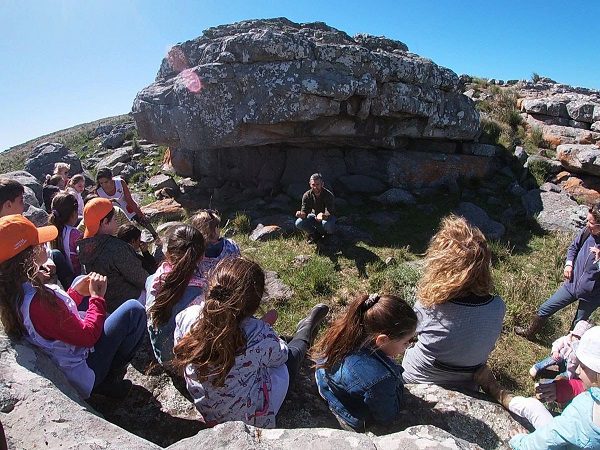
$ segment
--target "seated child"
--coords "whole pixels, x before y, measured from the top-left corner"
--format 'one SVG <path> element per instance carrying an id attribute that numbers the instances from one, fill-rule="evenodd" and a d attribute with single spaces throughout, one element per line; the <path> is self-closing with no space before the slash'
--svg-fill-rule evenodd
<path id="1" fill-rule="evenodd" d="M 64 189 L 66 185 L 64 180 L 61 176 L 55 175 L 51 176 L 47 175 L 42 191 L 44 206 L 47 213 L 51 213 L 51 207 L 53 197 Z"/>
<path id="2" fill-rule="evenodd" d="M 60 176 L 64 181 L 64 182 L 66 186 L 69 182 L 69 178 L 68 174 L 71 168 L 70 164 L 62 162 L 57 162 L 54 166 L 53 176 L 56 175 Z"/>
<path id="3" fill-rule="evenodd" d="M 534 364 L 531 368 L 529 372 L 532 378 L 536 379 L 541 377 L 548 378 L 546 369 L 551 366 L 557 365 L 559 369 L 559 377 L 572 379 L 576 377 L 577 361 L 575 355 L 575 351 L 583 334 L 593 326 L 588 322 L 583 320 L 578 322 L 572 331 L 553 342 L 550 356 Z M 552 379 L 557 375 L 553 374 Z"/>
<path id="4" fill-rule="evenodd" d="M 129 299 L 136 299 L 142 296 L 148 274 L 144 269 L 134 250 L 131 246 L 114 236 L 117 229 L 115 210 L 110 200 L 101 198 L 94 198 L 86 203 L 84 210 L 84 218 L 85 228 L 84 239 L 79 241 L 78 252 L 82 268 L 84 273 L 95 272 L 105 275 L 109 281 L 105 297 L 108 312 L 112 312 L 124 302 Z"/>
<path id="5" fill-rule="evenodd" d="M 75 174 L 69 181 L 67 185 L 67 192 L 75 196 L 77 200 L 78 208 L 78 216 L 80 220 L 83 216 L 84 203 L 82 195 L 85 189 L 85 177 L 81 174 Z"/>
<path id="6" fill-rule="evenodd" d="M 156 258 L 149 252 L 148 243 L 141 240 L 142 232 L 136 226 L 131 223 L 127 223 L 120 226 L 117 231 L 116 237 L 126 242 L 133 247 L 136 252 L 136 255 L 140 260 L 144 269 L 151 275 L 155 273 L 158 267 Z"/>
<path id="7" fill-rule="evenodd" d="M 77 207 L 77 203 L 76 199 L 73 195 L 66 193 L 59 193 L 53 199 L 51 213 L 47 222 L 58 229 L 58 238 L 51 243 L 53 251 L 62 253 L 67 266 L 65 270 L 59 270 L 57 266 L 57 275 L 61 284 L 64 288 L 68 288 L 75 277 L 81 275 L 81 268 L 77 251 L 78 242 L 83 238 L 83 233 L 74 228 L 78 220 Z"/>
<path id="8" fill-rule="evenodd" d="M 402 409 L 403 393 L 402 367 L 393 360 L 402 355 L 413 340 L 417 324 L 417 316 L 411 307 L 399 297 L 388 295 L 370 294 L 357 297 L 351 304 L 345 314 L 339 317 L 330 327 L 317 344 L 313 355 L 316 361 L 316 380 L 319 393 L 328 402 L 329 407 L 344 429 L 364 431 L 367 426 L 373 423 L 388 423 L 395 419 Z"/>
<path id="9" fill-rule="evenodd" d="M 190 224 L 199 230 L 203 235 L 207 245 L 204 257 L 201 262 L 200 267 L 203 275 L 207 277 L 210 270 L 214 268 L 219 261 L 227 257 L 236 257 L 241 256 L 240 248 L 235 241 L 220 236 L 220 228 L 221 219 L 217 212 L 212 210 L 200 210 L 193 215 L 190 220 Z"/>
<path id="10" fill-rule="evenodd" d="M 205 249 L 204 239 L 197 229 L 188 225 L 181 225 L 174 228 L 168 236 L 165 260 L 153 276 L 148 277 L 146 284 L 146 306 L 148 318 L 148 329 L 153 350 L 157 360 L 162 364 L 169 362 L 173 356 L 175 319 L 178 314 L 190 305 L 203 303 L 206 286 L 206 279 L 200 276 L 198 265 L 203 256 Z"/>
<path id="11" fill-rule="evenodd" d="M 101 168 L 96 174 L 97 185 L 96 192 L 99 197 L 113 200 L 118 207 L 125 213 L 130 221 L 132 220 L 138 223 L 149 231 L 156 240 L 157 233 L 149 220 L 141 210 L 139 206 L 132 196 L 126 182 L 120 176 L 113 177 L 111 169 L 107 168 Z"/>
<path id="12" fill-rule="evenodd" d="M 175 333 L 174 366 L 183 370 L 187 388 L 197 408 L 209 426 L 228 421 L 240 420 L 248 424 L 264 428 L 273 428 L 276 424 L 276 416 L 298 372 L 307 350 L 319 326 L 326 316 L 329 309 L 326 305 L 316 305 L 308 316 L 299 323 L 294 338 L 287 344 L 279 337 L 268 323 L 253 317 L 259 307 L 264 291 L 265 276 L 261 266 L 243 257 L 222 259 L 211 273 L 208 292 L 203 306 L 191 306 L 177 316 Z"/>
<path id="13" fill-rule="evenodd" d="M 509 441 L 512 449 L 536 449 L 583 448 L 596 449 L 600 447 L 600 327 L 596 326 L 592 328 L 584 334 L 576 350 L 576 356 L 579 363 L 577 373 L 587 390 L 579 395 L 563 410 L 562 414 L 554 418 L 550 417 L 545 423 L 530 434 L 518 434 Z"/>
<path id="14" fill-rule="evenodd" d="M 46 261 L 47 255 L 42 244 L 57 238 L 58 230 L 53 226 L 37 228 L 22 215 L 10 215 L 0 219 L 0 303 L 0 315 L 6 333 L 17 338 L 24 337 L 50 357 L 83 398 L 88 398 L 92 392 L 118 398 L 125 396 L 131 388 L 131 382 L 123 379 L 127 365 L 134 355 L 144 334 L 145 324 L 145 310 L 137 301 L 127 301 L 107 318 L 104 296 L 107 284 L 106 277 L 93 272 L 82 278 L 66 292 L 56 285 L 45 285 L 39 279 L 39 268 Z M 89 296 L 89 307 L 82 318 L 76 308 L 84 296 Z"/>

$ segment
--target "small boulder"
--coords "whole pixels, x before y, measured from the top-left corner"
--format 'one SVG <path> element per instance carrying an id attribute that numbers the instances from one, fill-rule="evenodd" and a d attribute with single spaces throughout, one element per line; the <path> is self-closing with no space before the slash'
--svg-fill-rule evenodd
<path id="1" fill-rule="evenodd" d="M 529 155 L 526 152 L 521 146 L 517 146 L 514 152 L 514 156 L 518 159 L 521 164 L 525 164 Z"/>
<path id="2" fill-rule="evenodd" d="M 35 176 L 28 172 L 24 171 L 13 171 L 15 172 L 10 172 L 0 175 L 0 177 L 8 178 L 14 180 L 18 182 L 24 186 L 29 188 L 33 191 L 38 202 L 38 206 L 43 203 L 43 189 L 42 185 Z"/>
<path id="3" fill-rule="evenodd" d="M 600 149 L 595 145 L 569 144 L 562 144 L 557 147 L 557 156 L 563 167 L 570 171 L 589 174 L 596 176 L 600 176 Z"/>
<path id="4" fill-rule="evenodd" d="M 154 190 L 159 190 L 165 188 L 170 188 L 174 190 L 179 190 L 178 186 L 174 179 L 170 176 L 163 174 L 158 174 L 151 177 L 146 183 Z"/>
<path id="5" fill-rule="evenodd" d="M 263 301 L 275 301 L 279 302 L 284 301 L 291 299 L 294 293 L 292 289 L 288 286 L 283 283 L 276 272 L 270 271 L 265 271 L 265 289 L 263 297 Z"/>
<path id="6" fill-rule="evenodd" d="M 553 231 L 572 232 L 578 230 L 585 222 L 588 208 L 584 205 L 579 205 L 565 193 L 545 192 L 538 189 L 533 189 L 523 196 L 521 198 L 527 216 L 535 218 L 542 228 L 547 231 Z"/>
<path id="7" fill-rule="evenodd" d="M 156 201 L 141 208 L 142 211 L 148 218 L 163 221 L 167 221 L 182 220 L 185 214 L 183 207 L 175 199 L 165 199 Z"/>
<path id="8" fill-rule="evenodd" d="M 488 239 L 499 239 L 505 234 L 505 228 L 502 224 L 491 219 L 483 209 L 472 203 L 466 202 L 461 202 L 456 211 L 457 214 L 464 217 L 471 224 L 479 228 Z"/>
<path id="9" fill-rule="evenodd" d="M 393 206 L 402 204 L 407 205 L 413 205 L 417 202 L 415 198 L 409 191 L 399 188 L 392 188 L 381 194 L 376 198 L 377 201 L 385 205 Z"/>
<path id="10" fill-rule="evenodd" d="M 131 155 L 132 147 L 121 147 L 110 153 L 110 154 L 99 161 L 96 166 L 97 169 L 106 168 L 110 168 L 111 170 L 119 163 L 126 163 L 131 161 Z"/>
<path id="11" fill-rule="evenodd" d="M 265 241 L 278 238 L 283 234 L 280 226 L 274 225 L 269 225 L 265 226 L 259 223 L 256 228 L 252 232 L 250 235 L 250 239 L 253 241 Z"/>
<path id="12" fill-rule="evenodd" d="M 135 123 L 124 123 L 118 125 L 114 127 L 111 131 L 101 142 L 101 144 L 104 148 L 111 149 L 117 148 L 122 146 L 127 138 L 131 136 L 135 129 Z"/>
<path id="13" fill-rule="evenodd" d="M 35 206 L 31 205 L 27 205 L 22 215 L 29 220 L 37 227 L 45 226 L 48 225 L 48 221 L 49 215 L 45 210 Z"/>

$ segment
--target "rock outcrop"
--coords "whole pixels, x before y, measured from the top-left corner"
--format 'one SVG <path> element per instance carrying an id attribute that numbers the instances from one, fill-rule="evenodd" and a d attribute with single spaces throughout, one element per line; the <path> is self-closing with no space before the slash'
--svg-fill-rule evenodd
<path id="1" fill-rule="evenodd" d="M 334 429 L 337 423 L 316 392 L 313 379 L 304 370 L 301 379 L 302 387 L 294 390 L 288 407 L 281 412 L 281 426 L 294 421 L 294 429 L 262 430 L 236 422 L 224 424 L 198 433 L 169 446 L 169 441 L 163 446 L 173 450 L 197 447 L 207 448 L 280 449 L 311 445 L 316 448 L 331 449 L 353 447 L 383 449 L 424 449 L 445 448 L 458 449 L 505 448 L 510 431 L 517 425 L 499 405 L 434 386 L 408 386 L 407 412 L 392 426 L 384 430 L 373 430 L 378 435 L 353 433 Z M 0 330 L 0 355 L 2 362 L 0 386 L 0 420 L 4 426 L 10 448 L 117 448 L 156 449 L 162 448 L 103 419 L 99 413 L 82 400 L 53 363 L 44 355 L 26 343 L 10 341 Z M 167 433 L 163 422 L 167 423 L 171 436 L 181 432 L 182 428 L 192 429 L 193 405 L 182 396 L 164 376 L 159 383 L 149 381 L 157 371 L 146 371 L 150 375 L 143 375 L 130 367 L 128 374 L 136 384 L 142 382 L 143 388 L 135 389 L 122 404 L 111 402 L 115 418 L 133 415 L 146 421 L 145 432 L 151 435 L 153 428 L 161 430 L 161 436 Z M 148 388 L 159 401 L 150 408 L 162 408 L 169 411 L 169 415 L 162 413 L 163 418 L 146 415 L 149 402 L 141 400 L 141 395 L 149 395 Z M 188 408 L 191 412 L 179 418 L 171 408 Z M 151 420 L 162 420 L 154 425 Z"/>
<path id="2" fill-rule="evenodd" d="M 403 43 L 379 37 L 360 35 L 354 37 L 321 23 L 298 24 L 285 19 L 247 21 L 207 29 L 200 38 L 175 45 L 163 61 L 155 82 L 137 94 L 132 112 L 141 136 L 157 143 L 170 146 L 169 163 L 179 174 L 200 179 L 200 187 L 233 189 L 238 197 L 240 191 L 249 197 L 281 190 L 293 183 L 306 181 L 311 172 L 322 171 L 330 184 L 338 183 L 343 188 L 356 176 L 374 178 L 361 184 L 367 192 L 379 194 L 392 187 L 407 187 L 443 183 L 458 176 L 481 177 L 490 170 L 489 154 L 481 155 L 477 146 L 463 146 L 462 141 L 471 141 L 479 134 L 479 115 L 471 100 L 459 92 L 457 74 L 409 51 Z"/>

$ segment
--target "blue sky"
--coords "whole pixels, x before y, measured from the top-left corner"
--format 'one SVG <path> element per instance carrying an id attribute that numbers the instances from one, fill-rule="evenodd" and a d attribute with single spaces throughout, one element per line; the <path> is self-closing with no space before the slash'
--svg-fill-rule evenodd
<path id="1" fill-rule="evenodd" d="M 104 117 L 128 112 L 138 91 L 153 81 L 163 56 L 171 45 L 199 36 L 208 27 L 252 18 L 285 17 L 298 22 L 323 21 L 352 35 L 359 32 L 382 35 L 403 41 L 411 50 L 457 72 L 503 79 L 529 78 L 533 72 L 570 84 L 600 89 L 599 31 L 600 2 L 593 0 L 569 2 L 555 0 L 509 1 L 455 0 L 303 1 L 273 0 L 269 1 L 229 0 L 225 1 L 91 0 L 0 0 L 0 100 L 0 150 L 50 132 Z"/>

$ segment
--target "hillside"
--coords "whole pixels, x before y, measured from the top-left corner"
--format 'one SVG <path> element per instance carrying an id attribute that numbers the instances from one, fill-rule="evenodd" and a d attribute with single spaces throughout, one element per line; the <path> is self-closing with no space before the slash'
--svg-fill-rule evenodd
<path id="1" fill-rule="evenodd" d="M 22 169 L 27 158 L 32 149 L 41 143 L 48 142 L 57 142 L 69 146 L 82 137 L 87 141 L 87 135 L 97 127 L 103 125 L 117 124 L 130 120 L 130 116 L 126 114 L 103 118 L 91 122 L 79 124 L 72 127 L 61 130 L 38 137 L 21 144 L 14 146 L 0 152 L 0 173 Z"/>

